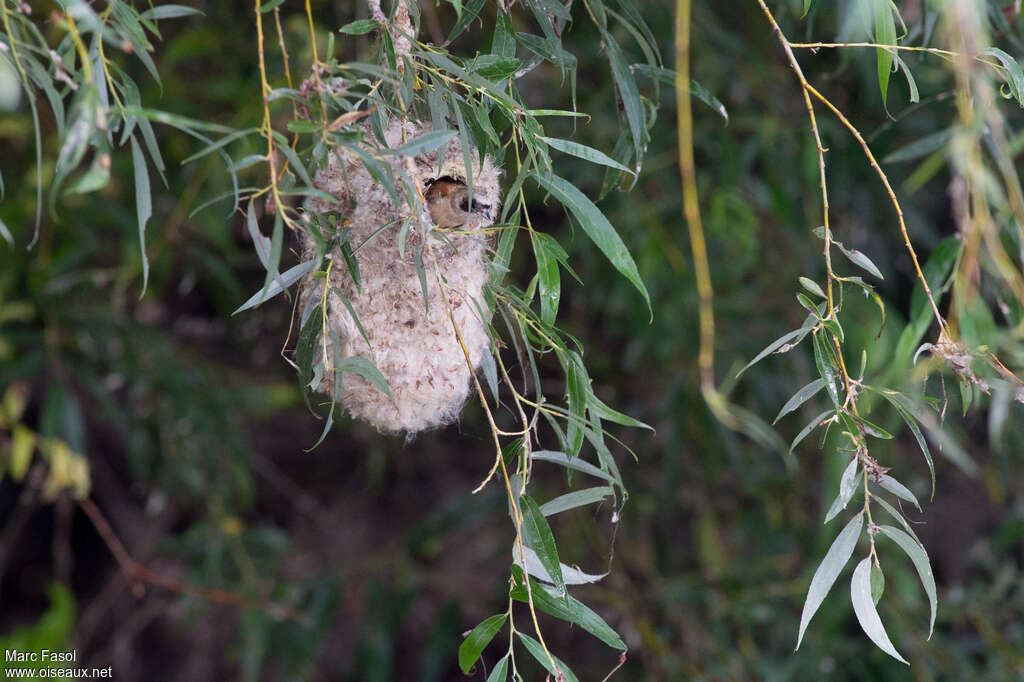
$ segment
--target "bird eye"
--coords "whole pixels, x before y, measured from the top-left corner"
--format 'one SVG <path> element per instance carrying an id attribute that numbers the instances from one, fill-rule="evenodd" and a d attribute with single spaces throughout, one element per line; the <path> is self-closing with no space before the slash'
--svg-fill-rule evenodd
<path id="1" fill-rule="evenodd" d="M 463 197 L 459 203 L 459 207 L 461 211 L 468 213 L 472 210 L 471 209 L 468 197 Z"/>

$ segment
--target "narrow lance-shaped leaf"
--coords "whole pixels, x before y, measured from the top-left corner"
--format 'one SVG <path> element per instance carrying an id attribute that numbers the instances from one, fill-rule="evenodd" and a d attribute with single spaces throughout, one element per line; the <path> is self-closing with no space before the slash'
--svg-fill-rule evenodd
<path id="1" fill-rule="evenodd" d="M 528 592 L 524 580 L 524 574 L 518 567 L 514 567 L 513 574 L 516 585 L 509 593 L 512 599 L 522 602 L 528 602 L 531 596 L 536 607 L 542 611 L 558 618 L 577 625 L 614 649 L 623 650 L 627 648 L 620 636 L 595 612 L 578 600 L 570 596 L 562 597 L 556 594 L 554 589 L 530 578 L 530 591 Z"/>
<path id="2" fill-rule="evenodd" d="M 134 173 L 138 229 L 143 272 L 143 287 L 140 296 L 144 294 L 148 283 L 149 265 L 145 245 L 145 226 L 152 214 L 152 207 L 149 176 L 146 162 L 141 149 L 134 136 L 131 136 L 131 144 Z"/>
<path id="3" fill-rule="evenodd" d="M 464 674 L 468 674 L 486 647 L 497 633 L 504 625 L 508 615 L 503 613 L 489 617 L 474 628 L 459 647 L 458 654 L 460 668 Z"/>
<path id="4" fill-rule="evenodd" d="M 799 432 L 790 445 L 789 452 L 791 453 L 796 447 L 803 440 L 816 428 L 822 424 L 826 417 L 834 414 L 833 410 L 827 410 L 816 417 L 812 420 Z"/>
<path id="5" fill-rule="evenodd" d="M 507 655 L 499 660 L 491 672 L 486 681 L 487 682 L 506 682 L 508 674 L 509 655 Z"/>
<path id="6" fill-rule="evenodd" d="M 10 247 L 14 247 L 14 240 L 12 235 L 5 223 L 0 218 L 0 236 L 7 242 Z"/>
<path id="7" fill-rule="evenodd" d="M 565 682 L 579 682 L 578 679 L 565 663 L 553 655 L 549 656 L 545 651 L 543 646 L 537 640 L 522 632 L 518 631 L 516 633 L 529 653 L 550 673 L 558 680 L 565 680 Z M 551 660 L 552 658 L 556 667 L 552 667 Z"/>
<path id="8" fill-rule="evenodd" d="M 815 362 L 828 394 L 837 411 L 840 405 L 838 390 L 836 383 L 837 376 L 832 354 L 825 338 L 825 334 L 816 332 L 813 336 L 813 343 Z"/>
<path id="9" fill-rule="evenodd" d="M 885 389 L 880 391 L 881 395 L 894 407 L 913 434 L 927 462 L 931 479 L 931 497 L 934 498 L 935 486 L 935 470 L 933 460 L 926 440 L 911 410 L 911 406 L 903 395 L 895 391 Z"/>
<path id="10" fill-rule="evenodd" d="M 456 131 L 446 130 L 437 130 L 425 133 L 397 147 L 390 149 L 382 150 L 382 154 L 398 154 L 410 156 L 415 156 L 434 151 L 446 144 L 457 134 Z"/>
<path id="11" fill-rule="evenodd" d="M 863 513 L 858 513 L 847 524 L 833 542 L 813 577 L 804 603 L 796 648 L 798 650 L 807 626 L 852 554 L 863 525 Z"/>
<path id="12" fill-rule="evenodd" d="M 560 594 L 564 595 L 566 590 L 554 537 L 548 523 L 536 502 L 528 495 L 524 494 L 519 499 L 522 516 L 522 529 L 526 544 L 535 551 L 542 565 L 548 573 Z"/>
<path id="13" fill-rule="evenodd" d="M 533 176 L 541 186 L 553 195 L 572 212 L 587 235 L 605 255 L 617 270 L 631 282 L 642 295 L 652 315 L 653 311 L 647 290 L 641 279 L 635 263 L 623 241 L 604 215 L 579 189 L 561 177 L 534 172 Z"/>
<path id="14" fill-rule="evenodd" d="M 635 175 L 634 171 L 625 166 L 597 149 L 568 140 L 538 136 L 538 139 L 544 140 L 548 145 L 560 151 L 564 152 L 593 163 L 603 165 Z"/>
<path id="15" fill-rule="evenodd" d="M 523 566 L 528 574 L 542 581 L 549 583 L 554 582 L 541 563 L 536 553 L 528 546 L 519 547 L 517 543 L 512 547 L 513 562 L 519 566 Z M 601 580 L 608 574 L 589 574 L 575 568 L 562 563 L 561 568 L 563 579 L 566 585 L 592 584 Z"/>
<path id="16" fill-rule="evenodd" d="M 835 500 L 827 513 L 824 523 L 827 523 L 846 507 L 857 488 L 857 482 L 858 460 L 855 456 L 847 466 L 841 478 L 839 492 Z"/>
<path id="17" fill-rule="evenodd" d="M 619 94 L 634 143 L 635 159 L 638 169 L 642 162 L 648 135 L 645 120 L 645 115 L 634 75 L 627 65 L 618 43 L 608 31 L 602 31 L 602 39 L 604 43 L 605 51 L 610 63 L 614 80 Z"/>
<path id="18" fill-rule="evenodd" d="M 824 386 L 824 380 L 819 378 L 811 382 L 799 390 L 787 402 L 781 409 L 772 424 L 777 422 L 783 416 L 795 410 L 821 390 Z"/>
<path id="19" fill-rule="evenodd" d="M 891 642 L 881 621 L 872 598 L 871 579 L 871 560 L 869 556 L 862 560 L 855 569 L 851 582 L 851 598 L 856 616 L 863 630 L 874 643 L 887 654 L 908 665 L 910 664 L 897 651 Z"/>
<path id="20" fill-rule="evenodd" d="M 921 507 L 915 495 L 901 483 L 892 477 L 884 474 L 879 477 L 877 482 L 881 487 L 902 499 L 911 503 L 920 511 Z"/>
<path id="21" fill-rule="evenodd" d="M 377 367 L 370 361 L 360 356 L 354 356 L 343 359 L 335 368 L 336 383 L 340 383 L 340 377 L 342 373 L 349 372 L 357 374 L 361 376 L 373 385 L 378 390 L 386 395 L 391 395 L 389 386 L 386 379 Z M 335 334 L 332 331 L 332 339 Z"/>
<path id="22" fill-rule="evenodd" d="M 567 493 L 559 496 L 540 506 L 541 511 L 546 517 L 569 510 L 599 502 L 613 495 L 613 488 L 606 486 L 599 486 Z"/>
<path id="23" fill-rule="evenodd" d="M 929 600 L 930 612 L 929 639 L 933 631 L 937 608 L 937 590 L 929 559 L 923 547 L 912 537 L 900 529 L 891 526 L 879 525 L 879 530 L 898 544 L 909 557 L 914 565 L 918 573 Z"/>
<path id="24" fill-rule="evenodd" d="M 875 41 L 880 44 L 893 46 L 896 42 L 896 27 L 892 9 L 889 0 L 875 0 L 874 4 L 875 10 Z M 888 88 L 893 62 L 893 53 L 886 49 L 877 48 L 877 60 L 878 80 L 884 106 L 886 102 Z"/>
<path id="25" fill-rule="evenodd" d="M 590 463 L 579 457 L 569 457 L 565 453 L 556 451 L 537 451 L 532 454 L 531 458 L 535 461 L 547 461 L 559 464 L 564 466 L 610 482 L 615 483 L 614 479 L 611 475 Z"/>
<path id="26" fill-rule="evenodd" d="M 312 270 L 316 264 L 316 260 L 314 259 L 299 264 L 282 273 L 280 277 L 273 281 L 266 291 L 261 289 L 232 313 L 233 315 L 258 305 L 281 293 L 286 288 L 290 286 Z"/>

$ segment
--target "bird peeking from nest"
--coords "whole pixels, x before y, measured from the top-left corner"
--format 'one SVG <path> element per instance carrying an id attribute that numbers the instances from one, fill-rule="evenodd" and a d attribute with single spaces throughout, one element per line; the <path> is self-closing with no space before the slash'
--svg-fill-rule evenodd
<path id="1" fill-rule="evenodd" d="M 426 192 L 425 197 L 431 217 L 436 226 L 440 228 L 461 228 L 474 229 L 492 219 L 490 215 L 491 207 L 474 199 L 471 206 L 468 194 L 468 189 L 464 183 L 448 177 L 443 177 L 432 182 Z"/>

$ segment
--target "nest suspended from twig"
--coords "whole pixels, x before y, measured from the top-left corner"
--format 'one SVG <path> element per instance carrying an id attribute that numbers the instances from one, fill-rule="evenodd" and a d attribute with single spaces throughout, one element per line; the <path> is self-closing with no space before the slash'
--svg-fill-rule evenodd
<path id="1" fill-rule="evenodd" d="M 300 297 L 306 312 L 321 300 L 327 285 L 327 341 L 318 337 L 316 360 L 323 361 L 324 348 L 329 353 L 315 391 L 332 394 L 336 377 L 340 378 L 339 402 L 351 415 L 385 432 L 413 433 L 454 421 L 470 392 L 470 365 L 475 369 L 489 350 L 489 310 L 482 293 L 490 275 L 489 240 L 481 230 L 494 222 L 499 206 L 499 172 L 488 157 L 481 162 L 477 149 L 470 149 L 471 173 L 467 174 L 462 146 L 456 136 L 439 150 L 415 156 L 386 155 L 385 172 L 390 172 L 400 201 L 397 205 L 388 189 L 371 176 L 358 153 L 339 147 L 313 181 L 316 187 L 338 198 L 338 205 L 319 200 L 307 201 L 307 210 L 316 215 L 339 211 L 343 229 L 350 229 L 346 240 L 358 265 L 359 287 L 339 248 L 333 250 L 330 279 L 307 277 Z M 390 388 L 390 397 L 358 373 L 333 373 L 337 358 L 364 357 L 380 369 Z M 383 130 L 387 149 L 413 141 L 426 131 L 418 123 L 393 121 Z M 438 227 L 428 213 L 439 216 L 437 201 L 456 201 L 462 196 L 463 224 Z M 412 210 L 401 198 L 403 173 L 427 196 L 428 211 Z M 307 259 L 317 256 L 316 242 L 311 234 L 303 233 L 303 249 Z M 384 148 L 367 130 L 363 150 L 374 152 Z M 456 191 L 472 177 L 473 205 L 466 204 L 465 189 Z M 334 290 L 335 286 L 351 307 L 350 311 Z"/>

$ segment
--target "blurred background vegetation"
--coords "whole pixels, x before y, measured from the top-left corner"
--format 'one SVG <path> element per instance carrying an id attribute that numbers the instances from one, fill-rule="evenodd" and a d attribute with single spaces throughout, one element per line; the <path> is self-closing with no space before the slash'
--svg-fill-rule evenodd
<path id="1" fill-rule="evenodd" d="M 182 166 L 195 141 L 158 127 L 168 186 L 154 184 L 147 291 L 143 290 L 129 155 L 114 155 L 113 180 L 101 193 L 64 198 L 29 252 L 35 201 L 32 125 L 24 100 L 0 114 L 0 164 L 7 190 L 0 211 L 16 246 L 0 245 L 0 390 L 14 386 L 27 400 L 22 422 L 88 456 L 94 500 L 136 560 L 173 579 L 236 593 L 273 608 L 235 608 L 128 580 L 93 524 L 65 494 L 50 502 L 32 476 L 0 482 L 0 641 L 74 645 L 87 665 L 113 666 L 117 680 L 460 680 L 455 654 L 463 633 L 505 603 L 509 537 L 504 495 L 497 485 L 470 495 L 491 464 L 486 421 L 471 402 L 458 424 L 403 442 L 346 419 L 312 452 L 322 423 L 305 408 L 293 372 L 280 356 L 292 310 L 283 298 L 237 316 L 230 315 L 265 279 L 241 217 L 224 201 L 193 214 L 195 207 L 231 187 L 215 154 Z M 608 508 L 578 510 L 555 518 L 563 555 L 589 558 L 588 572 L 611 572 L 604 581 L 576 592 L 622 634 L 631 649 L 615 680 L 1014 680 L 1024 675 L 1024 408 L 1015 402 L 999 439 L 990 438 L 988 402 L 945 424 L 977 466 L 963 468 L 938 453 L 936 499 L 908 516 L 932 558 L 941 604 L 934 636 L 926 642 L 928 605 L 909 561 L 895 555 L 886 563 L 887 587 L 881 608 L 890 635 L 913 666 L 907 670 L 877 650 L 858 628 L 843 581 L 824 603 L 798 653 L 793 652 L 801 605 L 811 575 L 837 530 L 820 524 L 846 461 L 808 438 L 791 463 L 719 425 L 699 397 L 695 281 L 681 212 L 673 98 L 665 93 L 643 172 L 632 192 L 610 192 L 599 204 L 633 251 L 655 307 L 653 323 L 634 290 L 557 210 L 534 195 L 534 224 L 559 235 L 585 285 L 570 284 L 563 294 L 563 325 L 586 343 L 588 368 L 599 397 L 656 428 L 619 434 L 640 458 L 616 451 L 631 496 L 618 524 Z M 820 276 L 818 169 L 799 88 L 756 2 L 696 2 L 693 12 L 693 76 L 727 107 L 729 120 L 695 102 L 697 168 L 716 293 L 718 375 L 729 378 L 767 343 L 801 324 L 804 314 L 793 300 L 798 275 Z M 160 90 L 135 61 L 143 101 L 164 110 L 240 128 L 258 125 L 262 113 L 250 3 L 196 2 L 205 16 L 164 22 L 155 58 L 164 83 Z M 868 254 L 883 271 L 889 322 L 879 340 L 873 303 L 847 309 L 847 336 L 870 351 L 873 372 L 905 372 L 890 365 L 915 281 L 890 205 L 855 141 L 824 115 L 835 237 Z M 908 109 L 906 83 L 893 79 L 887 113 L 880 99 L 873 51 L 799 54 L 805 72 L 864 132 L 881 158 L 949 125 L 956 116 L 949 71 L 934 59 L 910 57 L 925 106 Z M 609 151 L 619 132 L 614 93 L 594 26 L 579 19 L 564 41 L 579 58 L 579 106 L 592 120 L 553 123 L 547 132 Z M 885 164 L 922 255 L 954 231 L 945 167 L 922 172 L 919 159 Z M 767 418 L 817 371 L 804 348 L 760 363 L 731 388 L 731 400 Z M 586 633 L 543 618 L 549 645 L 584 680 L 601 680 L 618 657 Z M 929 475 L 908 432 L 872 452 L 925 500 Z M 802 1 L 771 2 L 790 38 L 832 39 L 839 21 L 830 2 L 801 21 Z M 556 70 L 539 67 L 523 87 L 535 108 L 568 108 L 569 90 Z M 640 6 L 670 65 L 674 3 L 658 0 Z M 312 2 L 324 33 L 367 15 L 361 2 Z M 603 173 L 566 155 L 557 159 L 561 174 L 596 198 Z M 441 43 L 455 17 L 451 4 L 424 2 L 423 36 Z M 490 43 L 490 9 L 450 50 L 467 57 Z M 287 1 L 281 11 L 291 45 L 306 44 L 301 3 Z M 1014 13 L 1000 39 L 1014 56 L 1024 54 L 1022 20 Z M 340 36 L 339 58 L 366 58 L 371 38 Z M 777 428 L 787 441 L 817 410 L 810 403 Z M 52 121 L 43 116 L 45 158 L 51 165 L 57 151 Z M 539 489 L 557 493 L 563 477 L 537 469 Z M 908 23 L 923 12 L 922 1 L 899 3 Z M 301 613 L 299 621 L 280 617 L 279 606 Z"/>

